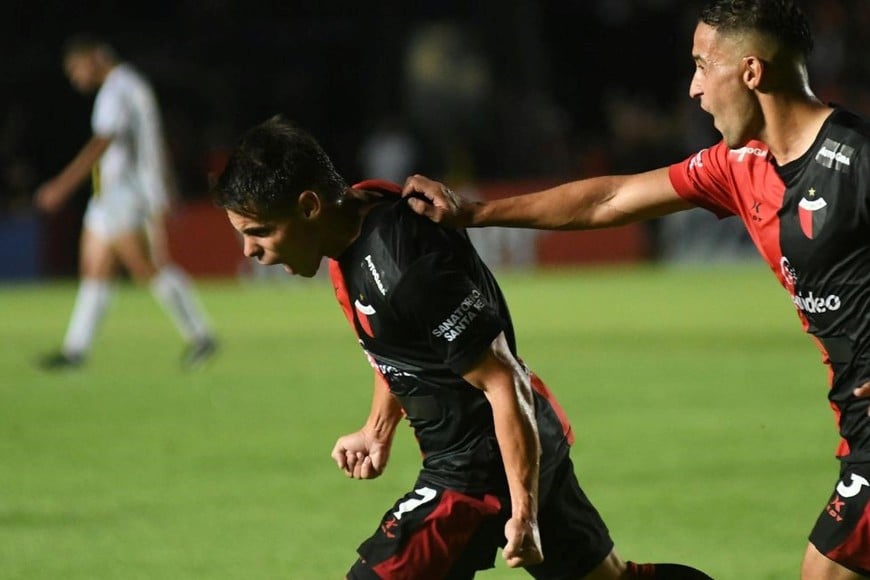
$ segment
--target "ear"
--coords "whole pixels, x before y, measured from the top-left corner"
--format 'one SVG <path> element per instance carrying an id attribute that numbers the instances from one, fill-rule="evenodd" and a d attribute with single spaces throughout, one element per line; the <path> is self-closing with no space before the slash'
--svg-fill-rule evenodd
<path id="1" fill-rule="evenodd" d="M 743 57 L 743 64 L 742 79 L 747 88 L 751 90 L 756 90 L 761 85 L 765 70 L 766 64 L 762 59 L 753 55 Z"/>
<path id="2" fill-rule="evenodd" d="M 306 220 L 315 219 L 319 214 L 322 208 L 322 203 L 320 198 L 316 192 L 310 190 L 306 190 L 299 194 L 297 202 L 301 217 Z"/>

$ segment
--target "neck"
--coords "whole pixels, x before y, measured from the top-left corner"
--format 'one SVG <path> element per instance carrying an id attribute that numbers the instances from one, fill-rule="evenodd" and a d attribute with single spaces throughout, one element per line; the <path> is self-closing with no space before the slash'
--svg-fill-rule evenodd
<path id="1" fill-rule="evenodd" d="M 360 236 L 362 225 L 366 216 L 379 198 L 369 192 L 348 188 L 340 199 L 327 210 L 334 213 L 335 239 L 326 255 L 332 258 L 336 258 L 346 251 Z"/>
<path id="2" fill-rule="evenodd" d="M 764 125 L 759 135 L 760 140 L 767 144 L 772 155 L 779 165 L 784 165 L 800 157 L 811 147 L 826 119 L 833 109 L 817 99 L 810 91 L 798 96 L 778 94 L 769 94 L 764 97 L 761 104 L 763 113 Z"/>

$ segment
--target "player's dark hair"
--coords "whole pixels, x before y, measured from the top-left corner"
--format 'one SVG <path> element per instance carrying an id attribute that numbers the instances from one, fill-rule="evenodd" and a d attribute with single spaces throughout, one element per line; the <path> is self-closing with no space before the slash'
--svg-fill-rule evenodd
<path id="1" fill-rule="evenodd" d="M 700 12 L 700 21 L 723 32 L 757 31 L 772 38 L 786 49 L 807 58 L 813 48 L 813 39 L 808 20 L 799 6 L 792 0 L 708 0 Z"/>
<path id="2" fill-rule="evenodd" d="M 247 131 L 233 151 L 224 170 L 213 188 L 213 196 L 217 205 L 238 214 L 258 218 L 288 216 L 295 206 L 299 193 L 308 190 L 314 191 L 326 201 L 337 201 L 348 187 L 336 170 L 328 156 L 313 137 L 280 116 L 276 116 Z"/>
<path id="3" fill-rule="evenodd" d="M 62 50 L 62 54 L 64 58 L 74 55 L 98 50 L 102 51 L 111 58 L 117 58 L 116 52 L 109 42 L 98 36 L 87 33 L 81 33 L 73 36 L 67 39 L 64 44 Z"/>

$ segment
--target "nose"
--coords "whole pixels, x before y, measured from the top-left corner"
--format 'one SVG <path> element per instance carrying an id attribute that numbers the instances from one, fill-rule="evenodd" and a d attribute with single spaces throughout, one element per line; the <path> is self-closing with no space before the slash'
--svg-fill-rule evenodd
<path id="1" fill-rule="evenodd" d="M 259 258 L 262 254 L 262 248 L 250 237 L 244 237 L 244 243 L 243 252 L 246 257 L 253 258 Z"/>
<path id="2" fill-rule="evenodd" d="M 698 73 L 696 72 L 693 76 L 689 88 L 689 94 L 690 98 L 695 99 L 701 96 L 703 92 L 700 80 L 698 78 Z"/>

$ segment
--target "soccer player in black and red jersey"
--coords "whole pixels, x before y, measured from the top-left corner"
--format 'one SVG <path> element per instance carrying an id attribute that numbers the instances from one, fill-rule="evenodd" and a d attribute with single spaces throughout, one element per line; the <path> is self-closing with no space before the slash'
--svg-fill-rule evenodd
<path id="1" fill-rule="evenodd" d="M 870 391 L 870 122 L 848 111 L 819 101 L 808 86 L 806 59 L 813 46 L 809 23 L 792 0 L 711 0 L 703 7 L 694 35 L 693 57 L 696 67 L 689 93 L 711 117 L 723 140 L 675 165 L 633 175 L 605 176 L 568 183 L 549 190 L 488 202 L 471 203 L 457 196 L 441 184 L 416 175 L 406 182 L 405 193 L 423 194 L 430 203 L 409 199 L 412 208 L 436 221 L 461 226 L 498 225 L 547 229 L 594 229 L 625 224 L 700 206 L 720 216 L 739 215 L 770 269 L 791 296 L 804 329 L 814 337 L 831 372 L 829 399 L 835 412 L 842 439 L 837 452 L 842 466 L 830 498 L 811 532 L 802 567 L 803 580 L 844 580 L 870 575 L 870 419 L 867 399 Z"/>
<path id="2" fill-rule="evenodd" d="M 349 578 L 425 579 L 474 577 L 475 571 L 492 567 L 499 545 L 509 566 L 524 568 L 539 579 L 583 578 L 616 580 L 634 578 L 704 579 L 710 577 L 692 568 L 675 564 L 637 564 L 624 562 L 615 551 L 606 526 L 577 483 L 569 453 L 573 433 L 565 415 L 545 385 L 519 360 L 510 314 L 498 284 L 472 247 L 465 232 L 444 228 L 414 213 L 400 196 L 401 186 L 373 180 L 348 188 L 314 138 L 277 117 L 250 129 L 235 149 L 215 188 L 216 202 L 226 210 L 231 223 L 244 239 L 244 254 L 264 264 L 282 264 L 289 273 L 310 277 L 318 271 L 323 257 L 329 257 L 329 269 L 336 295 L 374 371 L 374 389 L 369 417 L 360 431 L 339 438 L 331 455 L 347 476 L 370 480 L 384 472 L 396 427 L 405 416 L 414 430 L 424 458 L 421 471 L 411 490 L 386 512 L 372 536 L 359 547 L 359 558 L 347 574 Z"/>

